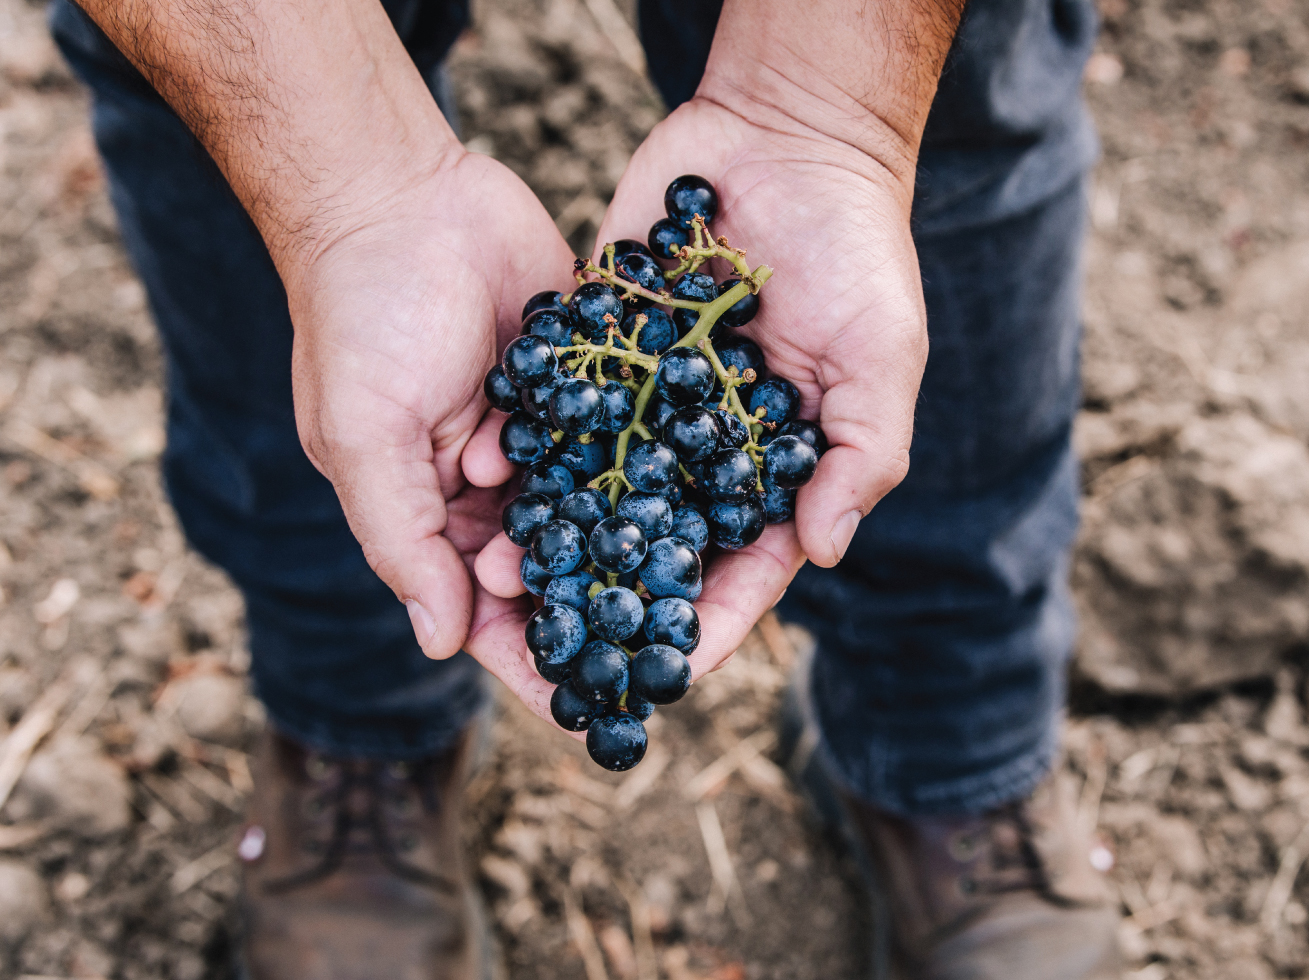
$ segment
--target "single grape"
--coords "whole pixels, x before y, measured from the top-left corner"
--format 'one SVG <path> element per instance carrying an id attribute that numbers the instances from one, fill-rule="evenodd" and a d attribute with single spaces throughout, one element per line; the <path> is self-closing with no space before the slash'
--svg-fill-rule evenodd
<path id="1" fill-rule="evenodd" d="M 615 516 L 605 518 L 599 522 L 589 536 L 589 548 L 592 559 L 596 566 L 605 571 L 619 573 L 631 571 L 637 568 L 645 558 L 648 549 L 647 540 L 639 525 L 627 518 Z"/>
<path id="2" fill-rule="evenodd" d="M 534 664 L 538 673 L 543 679 L 552 684 L 562 684 L 571 677 L 571 665 L 568 661 L 558 664 L 549 664 L 537 657 L 533 657 Z"/>
<path id="3" fill-rule="evenodd" d="M 579 330 L 571 314 L 564 308 L 548 308 L 534 314 L 523 323 L 523 334 L 540 337 L 548 342 L 554 347 L 568 347 L 573 345 L 572 335 Z"/>
<path id="4" fill-rule="evenodd" d="M 529 550 L 523 556 L 520 566 L 520 578 L 524 585 L 530 593 L 536 596 L 543 596 L 552 578 L 551 574 L 536 563 L 533 559 Z"/>
<path id="5" fill-rule="evenodd" d="M 599 522 L 610 515 L 610 507 L 608 497 L 602 492 L 593 488 L 585 487 L 578 489 L 564 497 L 558 504 L 558 517 L 577 525 L 588 537 Z"/>
<path id="6" fill-rule="evenodd" d="M 554 446 L 549 426 L 543 422 L 522 411 L 516 411 L 507 418 L 500 431 L 499 446 L 504 456 L 511 462 L 521 465 L 527 465 L 543 460 Z"/>
<path id="7" fill-rule="evenodd" d="M 687 590 L 700 581 L 702 570 L 700 556 L 689 543 L 679 537 L 665 537 L 651 543 L 639 570 L 640 580 L 650 594 L 656 597 L 684 597 Z"/>
<path id="8" fill-rule="evenodd" d="M 610 465 L 605 446 L 598 440 L 593 437 L 589 443 L 580 443 L 576 437 L 565 437 L 553 455 L 552 461 L 564 466 L 573 474 L 577 483 L 586 483 L 603 473 Z"/>
<path id="9" fill-rule="evenodd" d="M 709 542 L 709 529 L 704 517 L 693 505 L 684 505 L 676 509 L 669 535 L 679 537 L 686 541 L 698 552 L 703 551 Z"/>
<path id="10" fill-rule="evenodd" d="M 739 328 L 751 321 L 757 315 L 760 305 L 758 294 L 750 293 L 738 301 L 720 316 L 718 323 L 726 327 Z M 730 278 L 719 284 L 717 291 L 720 296 L 736 286 L 741 281 L 736 278 Z"/>
<path id="11" fill-rule="evenodd" d="M 676 299 L 707 303 L 717 298 L 717 287 L 713 277 L 703 273 L 688 273 L 679 278 L 671 291 L 671 296 Z M 695 325 L 700 315 L 699 310 L 674 307 L 672 317 L 680 337 L 685 336 Z"/>
<path id="12" fill-rule="evenodd" d="M 522 389 L 520 401 L 523 410 L 534 417 L 551 424 L 549 412 L 549 399 L 558 385 L 569 377 L 562 365 L 546 383 L 536 387 Z"/>
<path id="13" fill-rule="evenodd" d="M 520 494 L 510 501 L 502 513 L 502 528 L 507 536 L 515 545 L 526 547 L 537 530 L 556 517 L 556 505 L 554 501 L 542 494 L 530 492 Z"/>
<path id="14" fill-rule="evenodd" d="M 550 701 L 551 714 L 556 723 L 567 731 L 577 732 L 586 731 L 604 711 L 604 705 L 582 698 L 574 689 L 570 681 L 560 682 L 552 694 Z"/>
<path id="15" fill-rule="evenodd" d="M 528 335 L 516 338 L 507 345 L 501 360 L 501 366 L 507 378 L 518 388 L 533 388 L 548 382 L 559 364 L 552 345 L 543 338 Z"/>
<path id="16" fill-rule="evenodd" d="M 799 437 L 813 447 L 819 457 L 826 452 L 828 447 L 828 441 L 820 425 L 813 421 L 801 419 L 794 419 L 776 431 L 777 436 L 788 435 Z"/>
<path id="17" fill-rule="evenodd" d="M 664 197 L 665 210 L 669 217 L 684 227 L 690 228 L 697 213 L 707 223 L 712 222 L 717 213 L 719 204 L 716 192 L 712 185 L 702 177 L 694 175 L 684 175 L 677 178 L 668 185 Z"/>
<path id="18" fill-rule="evenodd" d="M 691 587 L 689 587 L 681 597 L 691 602 L 697 601 L 701 596 L 703 589 L 703 578 Z"/>
<path id="19" fill-rule="evenodd" d="M 670 532 L 673 524 L 673 507 L 663 494 L 651 494 L 637 491 L 629 493 L 619 500 L 616 510 L 617 515 L 633 521 L 641 528 L 648 541 L 663 537 Z"/>
<path id="20" fill-rule="evenodd" d="M 652 292 L 659 292 L 664 286 L 663 270 L 643 248 L 641 252 L 631 252 L 617 259 L 616 264 L 618 277 L 636 284 Z M 623 300 L 628 309 L 635 310 L 651 306 L 651 300 L 638 296 Z M 618 284 L 615 288 L 621 291 L 622 287 Z"/>
<path id="21" fill-rule="evenodd" d="M 599 282 L 592 282 L 579 286 L 572 296 L 569 307 L 579 330 L 595 343 L 603 343 L 607 336 L 609 324 L 605 317 L 610 316 L 615 327 L 622 323 L 625 309 L 622 302 L 609 286 Z"/>
<path id="22" fill-rule="evenodd" d="M 523 473 L 520 488 L 522 493 L 538 494 L 557 501 L 573 491 L 575 484 L 572 474 L 564 467 L 558 464 L 544 461 L 530 465 Z"/>
<path id="23" fill-rule="evenodd" d="M 794 384 L 783 378 L 774 377 L 759 384 L 751 395 L 749 406 L 749 410 L 752 415 L 760 408 L 766 409 L 766 413 L 761 420 L 780 427 L 795 418 L 800 406 L 800 395 Z"/>
<path id="24" fill-rule="evenodd" d="M 604 418 L 605 404 L 599 388 L 592 381 L 582 378 L 572 378 L 559 384 L 551 394 L 549 405 L 551 418 L 557 428 L 570 435 L 588 433 L 599 427 Z"/>
<path id="25" fill-rule="evenodd" d="M 605 640 L 591 640 L 572 661 L 572 684 L 577 693 L 588 700 L 604 703 L 611 703 L 618 700 L 628 685 L 628 657 L 621 648 Z"/>
<path id="26" fill-rule="evenodd" d="M 587 620 L 591 628 L 601 639 L 616 643 L 620 643 L 637 633 L 641 628 L 644 615 L 644 608 L 640 599 L 631 589 L 616 586 L 601 590 L 592 598 L 587 611 Z"/>
<path id="27" fill-rule="evenodd" d="M 699 618 L 692 603 L 679 597 L 660 598 L 652 604 L 646 612 L 644 623 L 644 634 L 651 643 L 668 645 L 676 648 L 687 654 L 693 652 L 698 645 L 701 633 Z"/>
<path id="28" fill-rule="evenodd" d="M 764 506 L 758 495 L 752 495 L 739 502 L 716 502 L 710 507 L 706 517 L 712 542 L 716 545 L 727 550 L 736 550 L 747 546 L 757 540 L 764 530 L 766 523 Z"/>
<path id="29" fill-rule="evenodd" d="M 629 690 L 625 704 L 625 710 L 640 722 L 644 722 L 654 713 L 655 704 L 633 694 Z"/>
<path id="30" fill-rule="evenodd" d="M 735 413 L 729 410 L 715 410 L 720 430 L 720 437 L 718 441 L 718 449 L 740 449 L 749 441 L 750 433 L 746 426 Z"/>
<path id="31" fill-rule="evenodd" d="M 818 457 L 814 447 L 797 435 L 780 435 L 775 437 L 765 449 L 763 459 L 763 470 L 765 477 L 777 486 L 786 489 L 795 489 L 807 483 L 813 476 L 817 465 Z"/>
<path id="32" fill-rule="evenodd" d="M 630 713 L 622 712 L 605 713 L 587 728 L 586 744 L 588 752 L 593 761 L 606 770 L 618 772 L 630 770 L 638 764 L 644 756 L 647 748 L 647 736 L 643 723 Z"/>
<path id="33" fill-rule="evenodd" d="M 659 493 L 670 503 L 673 508 L 682 502 L 683 491 L 679 481 L 675 481 Z"/>
<path id="34" fill-rule="evenodd" d="M 544 598 L 547 604 L 560 604 L 572 607 L 585 614 L 590 605 L 590 589 L 599 582 L 590 572 L 580 570 L 554 578 L 545 590 Z"/>
<path id="35" fill-rule="evenodd" d="M 721 434 L 715 413 L 698 405 L 681 407 L 671 414 L 662 429 L 662 439 L 671 448 L 682 462 L 693 462 L 706 458 L 716 450 Z"/>
<path id="36" fill-rule="evenodd" d="M 631 424 L 635 414 L 635 396 L 629 388 L 613 379 L 597 387 L 603 401 L 603 417 L 598 428 L 611 433 L 618 433 Z"/>
<path id="37" fill-rule="evenodd" d="M 666 423 L 669 416 L 676 410 L 677 406 L 666 400 L 656 392 L 651 398 L 647 405 L 644 415 L 644 421 L 651 431 L 660 432 Z"/>
<path id="38" fill-rule="evenodd" d="M 648 236 L 649 248 L 656 258 L 670 260 L 677 259 L 681 248 L 692 243 L 692 234 L 689 228 L 671 218 L 662 218 L 651 227 Z"/>
<path id="39" fill-rule="evenodd" d="M 691 669 L 687 658 L 680 650 L 668 645 L 656 643 L 642 648 L 630 662 L 629 691 L 657 705 L 663 705 L 673 703 L 681 698 L 689 688 L 691 680 Z"/>
<path id="40" fill-rule="evenodd" d="M 553 604 L 543 606 L 529 618 L 525 633 L 527 645 L 533 655 L 548 663 L 557 664 L 569 661 L 578 654 L 586 643 L 587 624 L 581 612 L 567 605 Z"/>
<path id="41" fill-rule="evenodd" d="M 737 502 L 754 493 L 758 479 L 755 464 L 748 454 L 738 449 L 718 450 L 704 462 L 704 475 L 701 485 L 702 491 L 715 501 Z"/>
<path id="42" fill-rule="evenodd" d="M 794 518 L 797 491 L 792 489 L 785 489 L 777 486 L 765 477 L 763 481 L 764 488 L 763 503 L 765 511 L 766 523 L 770 525 L 784 523 Z"/>
<path id="43" fill-rule="evenodd" d="M 488 401 L 493 407 L 505 412 L 513 412 L 519 404 L 519 391 L 505 375 L 501 366 L 497 364 L 490 369 L 484 379 L 483 392 Z"/>
<path id="44" fill-rule="evenodd" d="M 586 556 L 587 540 L 579 528 L 569 522 L 557 519 L 547 523 L 537 530 L 530 543 L 530 553 L 535 563 L 552 576 L 565 574 L 576 569 Z"/>
<path id="45" fill-rule="evenodd" d="M 547 290 L 535 294 L 528 300 L 523 309 L 522 318 L 524 322 L 534 313 L 546 309 L 566 309 L 561 302 L 561 294 L 555 290 Z"/>
<path id="46" fill-rule="evenodd" d="M 649 493 L 657 493 L 674 483 L 678 475 L 678 464 L 676 454 L 666 445 L 657 441 L 650 441 L 628 450 L 624 459 L 623 470 L 624 476 L 634 489 Z"/>
<path id="47" fill-rule="evenodd" d="M 637 347 L 643 354 L 658 355 L 673 345 L 678 338 L 677 330 L 671 317 L 661 309 L 650 308 L 642 312 L 648 318 L 637 335 Z M 635 328 L 635 317 L 641 314 L 632 313 L 623 321 L 623 334 L 630 338 Z"/>
<path id="48" fill-rule="evenodd" d="M 702 402 L 712 392 L 716 378 L 713 367 L 707 356 L 697 349 L 689 347 L 673 347 L 662 355 L 656 374 L 656 386 L 660 394 L 671 403 L 680 406 L 694 405 Z"/>
<path id="49" fill-rule="evenodd" d="M 651 258 L 655 257 L 651 250 L 643 243 L 638 240 L 630 239 L 621 239 L 613 243 L 614 247 L 615 260 L 618 260 L 629 254 L 639 253 Z"/>
<path id="50" fill-rule="evenodd" d="M 762 351 L 754 341 L 746 337 L 732 337 L 714 348 L 725 369 L 737 368 L 737 376 L 744 376 L 747 370 L 754 370 L 757 379 L 765 366 L 765 359 Z M 738 386 L 736 390 L 743 405 L 748 405 L 750 396 L 759 380 Z"/>

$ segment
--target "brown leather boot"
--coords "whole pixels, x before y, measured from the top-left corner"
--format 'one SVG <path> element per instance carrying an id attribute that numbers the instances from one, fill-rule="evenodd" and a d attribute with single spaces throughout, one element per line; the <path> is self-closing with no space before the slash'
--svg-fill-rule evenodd
<path id="1" fill-rule="evenodd" d="M 886 814 L 848 796 L 844 800 L 851 830 L 870 861 L 892 921 L 894 963 L 905 980 L 1120 980 L 1122 965 L 1117 942 L 1118 908 L 1104 879 L 1091 865 L 1093 843 L 1079 828 L 1070 783 L 1066 777 L 1049 777 L 1032 796 L 978 817 L 904 819 Z"/>
<path id="2" fill-rule="evenodd" d="M 488 932 L 462 859 L 460 821 L 476 726 L 471 726 L 452 750 L 412 764 L 322 757 L 269 729 L 263 736 L 254 767 L 255 787 L 239 852 L 244 864 L 242 908 L 244 922 L 243 965 L 249 980 L 482 980 L 494 977 Z"/>

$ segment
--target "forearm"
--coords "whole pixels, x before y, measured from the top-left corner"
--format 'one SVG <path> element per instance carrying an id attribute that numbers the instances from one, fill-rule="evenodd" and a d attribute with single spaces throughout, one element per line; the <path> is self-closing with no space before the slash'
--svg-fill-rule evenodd
<path id="1" fill-rule="evenodd" d="M 459 147 L 380 6 L 375 0 L 112 0 L 78 0 L 84 8 L 168 102 L 204 144 L 255 221 L 285 277 L 301 261 L 333 240 L 358 214 L 384 209 L 401 188 L 438 168 Z"/>
<path id="2" fill-rule="evenodd" d="M 963 0 L 726 0 L 700 95 L 725 104 L 730 109 L 771 124 L 857 148 L 911 189 L 919 143 L 941 71 L 962 13 Z"/>

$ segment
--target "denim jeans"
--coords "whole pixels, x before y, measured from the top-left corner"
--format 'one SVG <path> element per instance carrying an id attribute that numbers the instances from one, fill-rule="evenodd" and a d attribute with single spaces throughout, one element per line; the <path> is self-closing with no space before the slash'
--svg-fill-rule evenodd
<path id="1" fill-rule="evenodd" d="M 845 560 L 832 571 L 806 567 L 789 591 L 782 612 L 809 624 L 819 637 L 813 684 L 827 754 L 852 790 L 878 806 L 904 813 L 979 811 L 1029 792 L 1053 759 L 1074 622 L 1066 587 L 1067 557 L 1076 526 L 1076 470 L 1069 435 L 1078 397 L 1079 285 L 1084 175 L 1095 159 L 1097 142 L 1078 87 L 1096 28 L 1090 0 L 972 0 L 951 53 L 924 137 L 913 223 L 926 292 L 931 350 L 919 404 L 909 477 L 861 524 Z M 470 720 L 483 698 L 480 668 L 464 654 L 443 663 L 425 659 L 413 639 L 405 610 L 369 569 L 329 486 L 302 453 L 293 421 L 289 363 L 292 332 L 282 285 L 255 229 L 208 156 L 161 99 L 70 0 L 56 0 L 51 16 L 56 40 L 94 95 L 93 124 L 126 246 L 146 286 L 166 354 L 169 394 L 165 484 L 192 545 L 228 572 L 246 598 L 254 683 L 277 727 L 327 752 L 409 758 L 441 748 Z M 639 23 L 654 82 L 671 107 L 691 97 L 702 73 L 721 3 L 690 0 L 642 0 Z M 467 0 L 386 0 L 394 24 L 448 115 L 439 66 L 468 17 Z"/>

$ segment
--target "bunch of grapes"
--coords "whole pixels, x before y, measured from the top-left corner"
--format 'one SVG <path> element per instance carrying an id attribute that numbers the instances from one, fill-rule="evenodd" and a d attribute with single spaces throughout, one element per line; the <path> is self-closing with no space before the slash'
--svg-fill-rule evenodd
<path id="1" fill-rule="evenodd" d="M 491 405 L 509 414 L 500 433 L 500 448 L 511 462 L 525 466 L 520 491 L 503 512 L 503 529 L 514 543 L 527 549 L 521 564 L 522 582 L 543 604 L 529 620 L 525 638 L 542 678 L 557 685 L 551 699 L 551 715 L 567 731 L 585 732 L 592 760 L 612 771 L 631 769 L 643 758 L 647 743 L 644 723 L 656 706 L 677 701 L 691 684 L 688 657 L 700 640 L 700 624 L 694 605 L 702 590 L 702 552 L 711 544 L 730 551 L 750 545 L 771 524 L 793 518 L 797 489 L 811 478 L 826 442 L 818 424 L 796 418 L 801 399 L 795 385 L 780 377 L 764 378 L 763 352 L 751 339 L 731 333 L 754 318 L 770 268 L 748 269 L 743 252 L 707 232 L 719 206 L 715 190 L 705 179 L 690 175 L 677 178 L 664 193 L 667 216 L 651 227 L 647 245 L 628 239 L 605 246 L 600 266 L 578 259 L 573 293 L 541 292 L 527 301 L 522 331 L 485 378 L 484 391 Z M 711 258 L 729 262 L 736 274 L 720 283 L 702 270 Z M 658 259 L 677 263 L 666 271 Z"/>

